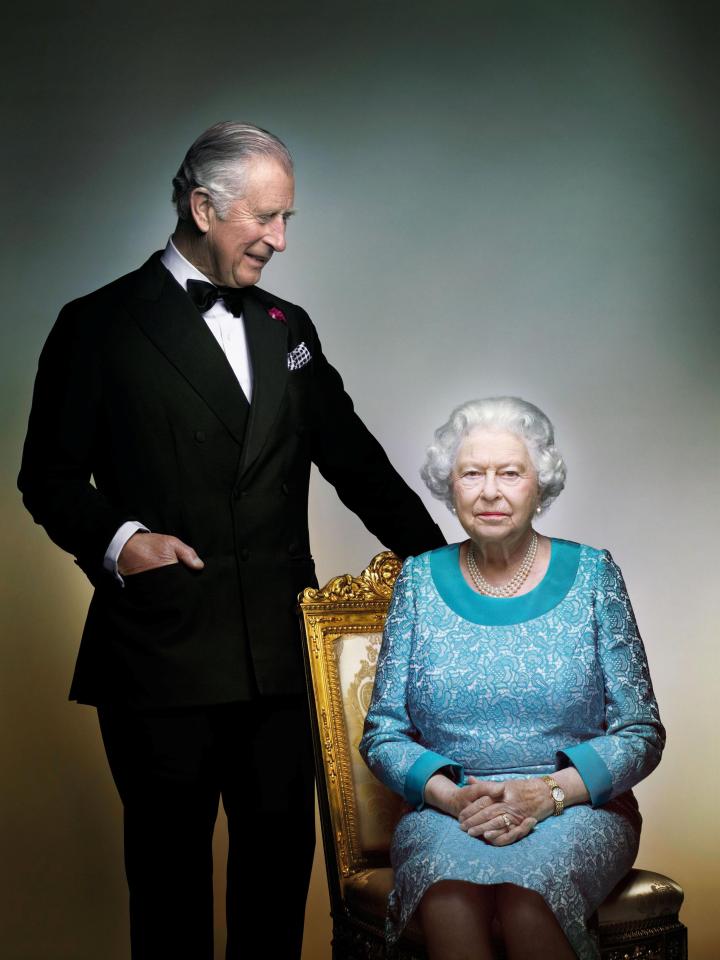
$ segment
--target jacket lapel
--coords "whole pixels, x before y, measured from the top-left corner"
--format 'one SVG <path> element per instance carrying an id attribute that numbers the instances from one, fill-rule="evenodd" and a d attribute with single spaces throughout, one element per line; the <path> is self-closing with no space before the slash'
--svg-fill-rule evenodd
<path id="1" fill-rule="evenodd" d="M 160 254 L 156 254 L 137 272 L 137 283 L 127 299 L 126 305 L 146 335 L 206 402 L 241 446 L 245 440 L 248 412 L 248 402 L 220 346 L 192 302 L 160 261 Z"/>
<path id="2" fill-rule="evenodd" d="M 287 328 L 283 323 L 269 316 L 266 306 L 257 300 L 250 288 L 244 300 L 244 315 L 246 335 L 253 369 L 253 393 L 245 448 L 242 459 L 242 471 L 247 470 L 259 455 L 277 415 L 279 407 L 287 385 Z"/>

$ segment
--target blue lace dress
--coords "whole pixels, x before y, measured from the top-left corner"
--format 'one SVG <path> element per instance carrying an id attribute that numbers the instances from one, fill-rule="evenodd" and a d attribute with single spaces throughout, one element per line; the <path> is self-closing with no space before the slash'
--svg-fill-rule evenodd
<path id="1" fill-rule="evenodd" d="M 584 960 L 600 956 L 594 935 L 585 922 L 634 862 L 642 822 L 631 788 L 657 765 L 665 741 L 644 652 L 622 576 L 608 552 L 562 540 L 552 540 L 549 569 L 538 587 L 518 598 L 498 599 L 477 595 L 460 574 L 458 544 L 406 560 L 396 585 L 379 658 L 374 691 L 360 748 L 374 775 L 407 800 L 411 808 L 396 827 L 391 853 L 396 882 L 388 904 L 387 937 L 397 939 L 429 886 L 445 878 L 484 884 L 510 883 L 539 892 L 551 907 L 577 955 Z M 463 832 L 455 819 L 423 804 L 424 784 L 439 769 L 461 784 L 468 773 L 487 780 L 537 776 L 571 764 L 580 772 L 592 800 L 541 822 L 529 836 L 507 847 L 494 847 Z"/>

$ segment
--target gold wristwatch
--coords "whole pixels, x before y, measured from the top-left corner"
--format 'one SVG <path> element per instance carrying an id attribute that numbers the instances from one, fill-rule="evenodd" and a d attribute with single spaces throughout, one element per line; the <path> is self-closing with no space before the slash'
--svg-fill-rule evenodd
<path id="1" fill-rule="evenodd" d="M 558 816 L 562 814 L 564 810 L 564 806 L 565 794 L 563 790 L 551 775 L 543 775 L 539 778 L 544 780 L 548 785 L 550 789 L 552 798 L 555 806 L 554 815 Z"/>

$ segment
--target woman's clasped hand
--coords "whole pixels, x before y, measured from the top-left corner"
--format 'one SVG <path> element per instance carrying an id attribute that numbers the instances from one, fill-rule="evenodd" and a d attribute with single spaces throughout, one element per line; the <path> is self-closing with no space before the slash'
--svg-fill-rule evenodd
<path id="1" fill-rule="evenodd" d="M 505 846 L 520 840 L 529 834 L 538 822 L 552 813 L 553 805 L 547 802 L 549 795 L 546 784 L 538 780 L 481 781 L 473 777 L 468 777 L 469 788 L 477 795 L 461 811 L 458 819 L 461 828 L 471 836 L 478 837 L 496 846 Z"/>
<path id="2" fill-rule="evenodd" d="M 485 781 L 469 776 L 464 786 L 459 787 L 443 775 L 436 775 L 429 780 L 425 792 L 426 799 L 432 805 L 455 817 L 458 821 L 460 828 L 470 835 L 497 846 L 506 846 L 527 836 L 541 820 L 552 814 L 554 806 L 546 784 L 538 779 L 495 781 Z"/>

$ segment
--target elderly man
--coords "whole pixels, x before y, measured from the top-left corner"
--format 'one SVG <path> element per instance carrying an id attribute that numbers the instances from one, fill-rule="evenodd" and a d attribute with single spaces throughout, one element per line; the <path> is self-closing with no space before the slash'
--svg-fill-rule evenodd
<path id="1" fill-rule="evenodd" d="M 274 136 L 249 124 L 217 123 L 191 146 L 173 183 L 178 222 L 171 240 L 138 270 L 64 307 L 42 351 L 19 484 L 27 507 L 56 543 L 74 555 L 94 586 L 70 697 L 98 707 L 102 736 L 123 806 L 133 960 L 204 960 L 213 956 L 212 834 L 221 796 L 228 817 L 227 958 L 300 955 L 304 909 L 314 844 L 312 763 L 295 604 L 300 589 L 316 583 L 308 533 L 307 502 L 311 460 L 373 534 L 402 557 L 443 544 L 441 533 L 355 413 L 339 376 L 323 355 L 315 329 L 304 310 L 254 286 L 274 253 L 284 251 L 294 192 L 293 165 L 286 147 Z"/>

